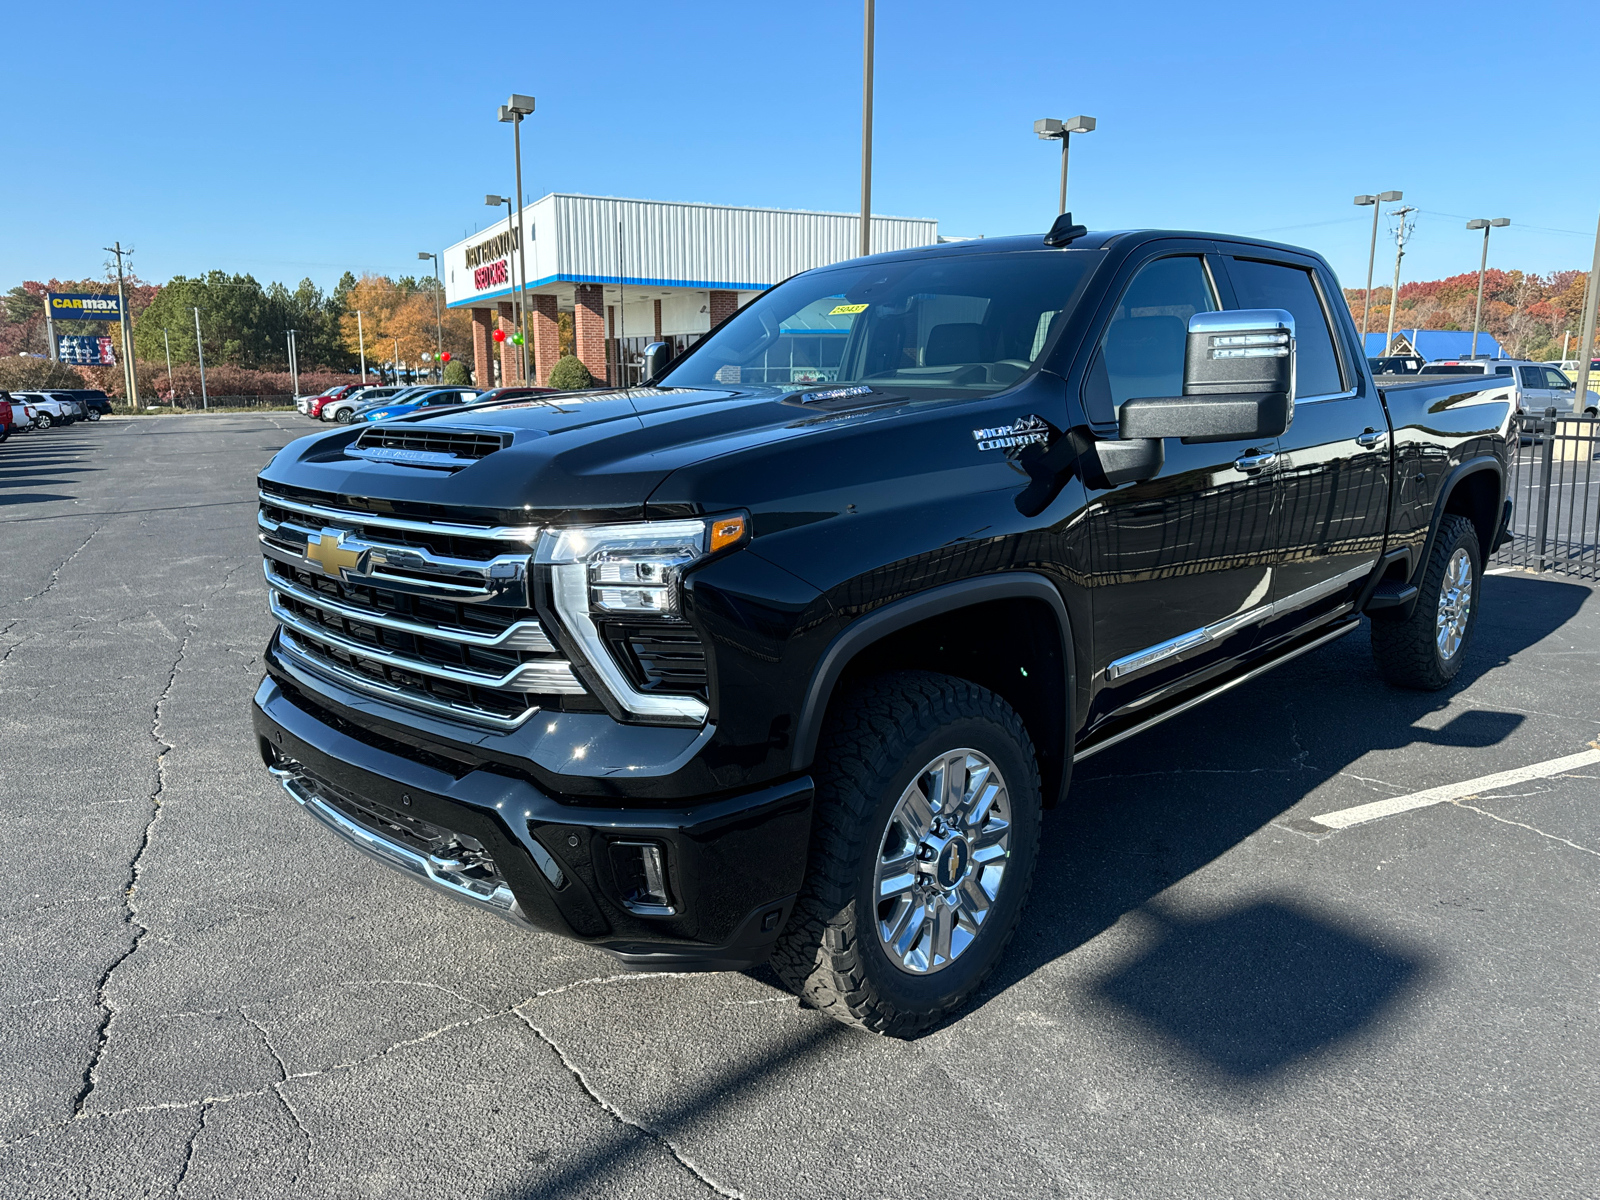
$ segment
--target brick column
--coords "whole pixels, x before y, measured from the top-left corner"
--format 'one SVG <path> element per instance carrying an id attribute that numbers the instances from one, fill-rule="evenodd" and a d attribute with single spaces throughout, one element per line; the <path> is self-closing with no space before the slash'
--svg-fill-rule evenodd
<path id="1" fill-rule="evenodd" d="M 472 326 L 472 337 L 474 361 L 474 385 L 481 390 L 492 386 L 491 345 L 491 327 L 492 309 L 474 307 L 470 311 Z"/>
<path id="2" fill-rule="evenodd" d="M 603 291 L 602 286 L 580 284 L 575 287 L 574 337 L 576 355 L 598 382 L 608 380 L 606 368 L 606 339 Z"/>
<path id="3" fill-rule="evenodd" d="M 654 300 L 653 304 L 654 310 L 654 334 L 653 341 L 659 342 L 662 341 L 662 304 L 660 298 Z"/>
<path id="4" fill-rule="evenodd" d="M 710 290 L 709 295 L 709 313 L 710 323 L 713 329 L 724 319 L 736 311 L 738 306 L 737 293 L 733 291 Z"/>
<path id="5" fill-rule="evenodd" d="M 505 332 L 506 338 L 500 345 L 501 375 L 502 384 L 507 386 L 520 383 L 519 360 L 519 350 L 512 340 L 512 336 L 516 331 L 514 303 L 502 301 L 498 305 L 499 328 Z"/>
<path id="6" fill-rule="evenodd" d="M 531 299 L 532 310 L 530 314 L 533 340 L 535 381 L 538 386 L 548 386 L 550 372 L 559 356 L 559 334 L 557 297 L 548 295 L 533 295 Z"/>

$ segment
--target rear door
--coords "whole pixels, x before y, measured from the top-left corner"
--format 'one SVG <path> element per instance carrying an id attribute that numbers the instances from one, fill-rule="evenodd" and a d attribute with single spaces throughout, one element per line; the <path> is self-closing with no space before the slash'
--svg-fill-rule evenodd
<path id="1" fill-rule="evenodd" d="M 1280 500 L 1272 541 L 1281 553 L 1272 590 L 1271 634 L 1289 633 L 1342 602 L 1368 574 L 1382 551 L 1387 527 L 1391 469 L 1388 425 L 1380 397 L 1356 364 L 1353 345 L 1347 345 L 1331 308 L 1340 291 L 1312 258 L 1249 251 L 1223 259 L 1239 308 L 1282 308 L 1294 315 L 1296 328 L 1296 374 L 1292 424 L 1280 439 Z"/>
<path id="2" fill-rule="evenodd" d="M 1277 443 L 1271 438 L 1188 445 L 1171 437 L 1165 441 L 1165 463 L 1157 477 L 1089 495 L 1088 520 L 1097 691 L 1090 720 L 1098 719 L 1247 650 L 1270 600 L 1274 555 L 1270 537 Z M 1115 438 L 1119 404 L 1136 397 L 1181 395 L 1188 317 L 1225 306 L 1206 256 L 1213 244 L 1173 241 L 1120 272 L 1124 278 L 1089 367 L 1083 390 L 1084 406 L 1097 435 Z"/>
<path id="3" fill-rule="evenodd" d="M 1521 407 L 1530 413 L 1542 413 L 1548 406 L 1557 405 L 1557 395 L 1547 384 L 1542 366 L 1520 365 L 1514 368 L 1519 395 L 1518 399 Z"/>

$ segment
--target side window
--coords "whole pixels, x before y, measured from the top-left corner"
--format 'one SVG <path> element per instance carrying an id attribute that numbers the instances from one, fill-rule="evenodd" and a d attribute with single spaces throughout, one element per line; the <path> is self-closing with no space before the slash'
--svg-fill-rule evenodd
<path id="1" fill-rule="evenodd" d="M 1568 390 L 1574 388 L 1575 384 L 1570 380 L 1559 370 L 1547 367 L 1543 369 L 1546 381 L 1544 386 L 1556 390 Z"/>
<path id="2" fill-rule="evenodd" d="M 1520 367 L 1518 371 L 1521 388 L 1530 389 L 1543 389 L 1545 385 L 1542 368 L 1532 367 Z"/>
<path id="3" fill-rule="evenodd" d="M 1335 394 L 1345 390 L 1326 315 L 1309 271 L 1285 265 L 1238 258 L 1229 261 L 1228 269 L 1241 309 L 1275 308 L 1286 310 L 1294 316 L 1296 329 L 1296 377 L 1295 390 L 1297 399 Z"/>
<path id="4" fill-rule="evenodd" d="M 1104 379 L 1095 381 L 1097 392 L 1108 388 L 1113 412 L 1127 398 L 1182 396 L 1185 351 L 1189 318 L 1197 312 L 1214 311 L 1219 308 L 1200 256 L 1181 256 L 1156 260 L 1142 267 L 1125 290 L 1103 338 L 1096 375 L 1104 371 Z"/>

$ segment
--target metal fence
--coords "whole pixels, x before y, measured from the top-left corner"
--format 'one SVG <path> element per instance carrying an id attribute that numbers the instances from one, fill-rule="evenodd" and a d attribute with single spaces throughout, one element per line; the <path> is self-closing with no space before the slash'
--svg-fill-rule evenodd
<path id="1" fill-rule="evenodd" d="M 211 395 L 203 401 L 201 396 L 197 394 L 190 396 L 178 396 L 174 401 L 163 399 L 150 404 L 151 408 L 174 408 L 180 411 L 197 411 L 204 409 L 245 410 L 252 409 L 295 408 L 295 397 L 289 394 L 261 396 L 225 396 Z"/>
<path id="2" fill-rule="evenodd" d="M 1494 564 L 1600 580 L 1600 475 L 1595 462 L 1600 450 L 1600 421 L 1591 417 L 1558 417 L 1552 407 L 1540 415 L 1525 414 L 1521 417 L 1517 451 L 1512 463 L 1509 496 L 1514 502 L 1511 540 L 1493 558 Z"/>

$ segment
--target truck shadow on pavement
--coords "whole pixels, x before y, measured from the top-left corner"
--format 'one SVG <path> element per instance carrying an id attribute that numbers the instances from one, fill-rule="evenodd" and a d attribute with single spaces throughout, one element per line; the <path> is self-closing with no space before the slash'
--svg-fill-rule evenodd
<path id="1" fill-rule="evenodd" d="M 1029 909 L 1010 950 L 974 1006 L 983 1005 L 1132 914 L 1157 926 L 1151 946 L 1090 987 L 1139 1029 L 1183 1049 L 1226 1081 L 1259 1078 L 1326 1049 L 1390 1014 L 1427 978 L 1428 958 L 1334 913 L 1309 910 L 1302 902 L 1257 896 L 1229 911 L 1186 916 L 1161 893 L 1225 854 L 1370 751 L 1419 744 L 1482 748 L 1498 745 L 1526 720 L 1520 713 L 1470 709 L 1441 724 L 1436 716 L 1453 697 L 1572 619 L 1591 593 L 1587 588 L 1534 577 L 1488 576 L 1473 647 L 1459 679 L 1441 693 L 1409 692 L 1384 685 L 1372 668 L 1364 630 L 1081 765 L 1064 808 L 1048 813 Z"/>
<path id="2" fill-rule="evenodd" d="M 0 507 L 29 503 L 71 500 L 76 496 L 57 492 L 19 490 L 27 488 L 66 488 L 81 476 L 104 469 L 89 464 L 83 456 L 83 447 L 65 442 L 63 438 L 75 435 L 75 431 L 63 431 L 62 439 L 48 440 L 49 434 L 33 433 L 13 436 L 0 446 Z M 41 439 L 38 444 L 17 444 L 19 439 Z"/>

